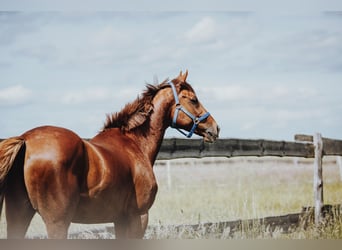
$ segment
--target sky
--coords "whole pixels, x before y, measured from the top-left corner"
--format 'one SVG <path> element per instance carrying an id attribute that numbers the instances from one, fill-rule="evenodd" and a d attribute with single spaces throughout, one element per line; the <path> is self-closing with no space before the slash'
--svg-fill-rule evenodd
<path id="1" fill-rule="evenodd" d="M 319 131 L 325 137 L 342 139 L 342 12 L 336 11 L 289 12 L 241 11 L 196 11 L 192 10 L 152 11 L 62 11 L 0 11 L 0 139 L 19 135 L 32 128 L 42 125 L 55 125 L 71 129 L 84 138 L 94 137 L 102 127 L 106 114 L 118 111 L 128 102 L 133 101 L 145 88 L 145 83 L 153 83 L 156 78 L 160 81 L 177 76 L 181 70 L 189 70 L 188 82 L 193 86 L 200 101 L 213 116 L 221 127 L 220 138 L 261 138 L 279 140 L 293 140 L 295 133 L 312 134 Z M 169 127 L 165 137 L 184 137 Z"/>

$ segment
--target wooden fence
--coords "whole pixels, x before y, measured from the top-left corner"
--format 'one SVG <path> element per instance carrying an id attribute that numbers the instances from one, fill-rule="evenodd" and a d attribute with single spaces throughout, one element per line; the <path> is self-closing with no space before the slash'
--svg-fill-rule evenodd
<path id="1" fill-rule="evenodd" d="M 313 136 L 303 135 L 295 135 L 295 142 L 283 141 L 274 141 L 261 139 L 257 140 L 243 139 L 218 139 L 215 143 L 211 144 L 204 143 L 202 139 L 164 139 L 159 153 L 156 159 L 165 160 L 180 158 L 224 157 L 249 156 L 256 156 L 261 157 L 266 156 L 314 158 L 313 174 L 314 182 L 313 183 L 315 211 L 315 223 L 318 224 L 322 219 L 322 211 L 324 203 L 323 196 L 323 175 L 322 160 L 324 156 L 342 156 L 342 140 L 338 140 L 326 138 L 322 138 L 321 134 L 317 133 Z"/>

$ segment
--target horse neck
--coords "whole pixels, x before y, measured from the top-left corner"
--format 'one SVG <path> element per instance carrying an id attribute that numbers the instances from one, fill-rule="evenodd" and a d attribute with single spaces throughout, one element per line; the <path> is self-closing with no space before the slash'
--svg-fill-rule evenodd
<path id="1" fill-rule="evenodd" d="M 136 132 L 132 135 L 144 154 L 147 155 L 152 165 L 153 165 L 156 159 L 158 153 L 166 130 L 169 126 L 170 122 L 170 118 L 171 106 L 174 102 L 172 91 L 170 88 L 166 88 L 159 91 L 154 98 L 152 104 L 153 102 L 154 109 L 150 117 L 149 125 L 147 129 L 142 133 L 136 133 Z"/>

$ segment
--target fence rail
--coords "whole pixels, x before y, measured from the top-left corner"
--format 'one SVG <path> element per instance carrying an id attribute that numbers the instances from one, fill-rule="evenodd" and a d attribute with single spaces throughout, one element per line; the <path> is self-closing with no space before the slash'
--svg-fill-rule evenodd
<path id="1" fill-rule="evenodd" d="M 179 235 L 187 232 L 191 233 L 196 232 L 202 235 L 213 235 L 213 231 L 216 234 L 225 234 L 225 238 L 230 238 L 234 239 L 235 234 L 244 233 L 249 231 L 258 232 L 255 230 L 264 230 L 268 233 L 272 233 L 277 231 L 285 234 L 292 233 L 299 229 L 307 229 L 312 223 L 314 219 L 314 211 L 313 207 L 302 207 L 302 211 L 298 213 L 294 213 L 277 216 L 270 216 L 262 218 L 257 218 L 241 220 L 213 222 L 207 222 L 195 224 L 163 225 L 148 225 L 145 234 L 148 239 L 157 239 L 166 234 L 164 232 L 170 232 L 174 235 Z M 89 229 L 85 232 L 84 230 L 74 231 L 68 234 L 68 239 L 103 239 L 114 238 L 115 229 L 115 225 L 104 225 Z M 340 203 L 335 205 L 324 205 L 323 210 L 323 216 L 327 218 L 330 222 L 339 220 L 341 213 L 341 207 Z M 46 239 L 48 235 L 44 234 L 27 235 L 29 239 Z M 171 234 L 171 240 L 173 237 Z"/>
<path id="2" fill-rule="evenodd" d="M 220 139 L 212 144 L 205 143 L 200 139 L 178 139 L 175 138 L 171 139 L 164 139 L 158 155 L 156 159 L 165 160 L 179 158 L 191 158 L 214 157 L 225 157 L 248 156 L 276 156 L 281 157 L 288 156 L 297 157 L 314 158 L 314 147 L 312 143 L 293 142 L 283 141 L 260 140 L 238 139 Z"/>
<path id="3" fill-rule="evenodd" d="M 156 159 L 165 160 L 179 158 L 191 158 L 214 157 L 225 157 L 248 156 L 263 156 L 294 157 L 315 158 L 313 139 L 313 136 L 303 135 L 295 135 L 295 142 L 289 141 L 278 141 L 259 139 L 260 140 L 242 139 L 220 139 L 212 144 L 205 143 L 200 139 L 180 139 L 176 138 L 168 139 L 164 139 L 158 155 Z M 342 155 L 342 140 L 338 140 L 323 138 L 323 155 Z"/>

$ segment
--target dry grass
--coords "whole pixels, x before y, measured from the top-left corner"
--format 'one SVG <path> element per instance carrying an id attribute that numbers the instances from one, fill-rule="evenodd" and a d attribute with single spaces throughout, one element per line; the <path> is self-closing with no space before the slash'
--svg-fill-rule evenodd
<path id="1" fill-rule="evenodd" d="M 294 158 L 263 158 L 249 157 L 251 158 L 213 159 L 192 160 L 187 162 L 183 159 L 172 161 L 168 171 L 167 163 L 163 166 L 156 166 L 155 170 L 160 187 L 156 201 L 150 212 L 151 224 L 158 224 L 162 226 L 171 225 L 190 224 L 258 218 L 281 215 L 300 212 L 304 206 L 313 206 L 313 176 L 312 159 L 301 159 L 296 163 Z M 270 232 L 262 225 L 257 225 L 253 228 L 234 236 L 234 238 L 341 238 L 342 224 L 340 218 L 333 223 L 328 223 L 318 229 L 314 226 L 286 235 L 279 232 Z M 326 157 L 324 164 L 324 198 L 325 204 L 341 204 L 342 184 L 340 179 L 339 170 L 334 158 Z M 193 234 L 185 229 L 185 234 L 191 238 L 230 238 L 224 233 L 214 233 L 202 235 L 197 232 Z M 171 229 L 170 234 L 165 233 L 168 237 L 183 238 L 184 234 L 173 234 Z"/>
<path id="2" fill-rule="evenodd" d="M 157 166 L 155 170 L 159 184 L 159 190 L 156 201 L 151 210 L 151 223 L 178 224 L 185 224 L 203 222 L 255 218 L 294 212 L 299 212 L 303 206 L 313 205 L 312 180 L 312 165 L 305 161 L 296 166 L 286 159 L 268 158 L 235 158 L 233 159 L 220 159 L 220 161 L 207 159 L 207 163 L 200 160 L 194 160 L 184 165 L 180 160 L 172 162 L 170 167 L 171 185 L 168 176 L 167 167 Z M 325 174 L 331 172 L 330 168 L 325 170 Z M 327 202 L 336 202 L 326 197 Z M 341 185 L 334 188 L 342 190 Z M 332 177 L 336 177 L 336 171 Z M 330 188 L 326 185 L 326 189 Z"/>
<path id="3" fill-rule="evenodd" d="M 207 158 L 198 160 L 194 159 L 189 160 L 183 159 L 171 161 L 169 167 L 167 162 L 158 162 L 155 167 L 155 171 L 159 185 L 159 189 L 156 200 L 150 212 L 150 224 L 158 228 L 157 232 L 147 231 L 145 237 L 162 239 L 169 238 L 230 238 L 239 239 L 272 238 L 311 239 L 342 238 L 342 222 L 341 218 L 317 228 L 312 225 L 305 229 L 300 228 L 289 234 L 284 234 L 280 231 L 269 231 L 264 225 L 258 224 L 251 228 L 246 228 L 242 231 L 231 236 L 228 229 L 222 231 L 213 225 L 208 231 L 200 228 L 196 230 L 186 226 L 179 228 L 171 225 L 182 225 L 267 217 L 301 212 L 303 206 L 313 206 L 313 175 L 312 160 L 302 159 L 296 164 L 294 158 L 251 158 Z M 340 179 L 339 170 L 334 158 L 326 158 L 323 165 L 324 177 L 324 196 L 325 204 L 341 204 L 342 184 Z M 84 231 L 81 238 L 112 238 L 111 234 L 93 235 L 89 230 L 95 227 L 91 225 L 81 225 L 73 224 L 69 232 Z M 45 234 L 45 228 L 37 215 L 30 227 L 29 235 Z M 5 224 L 3 215 L 0 224 L 0 238 L 5 237 Z M 98 229 L 104 225 L 97 225 Z"/>

